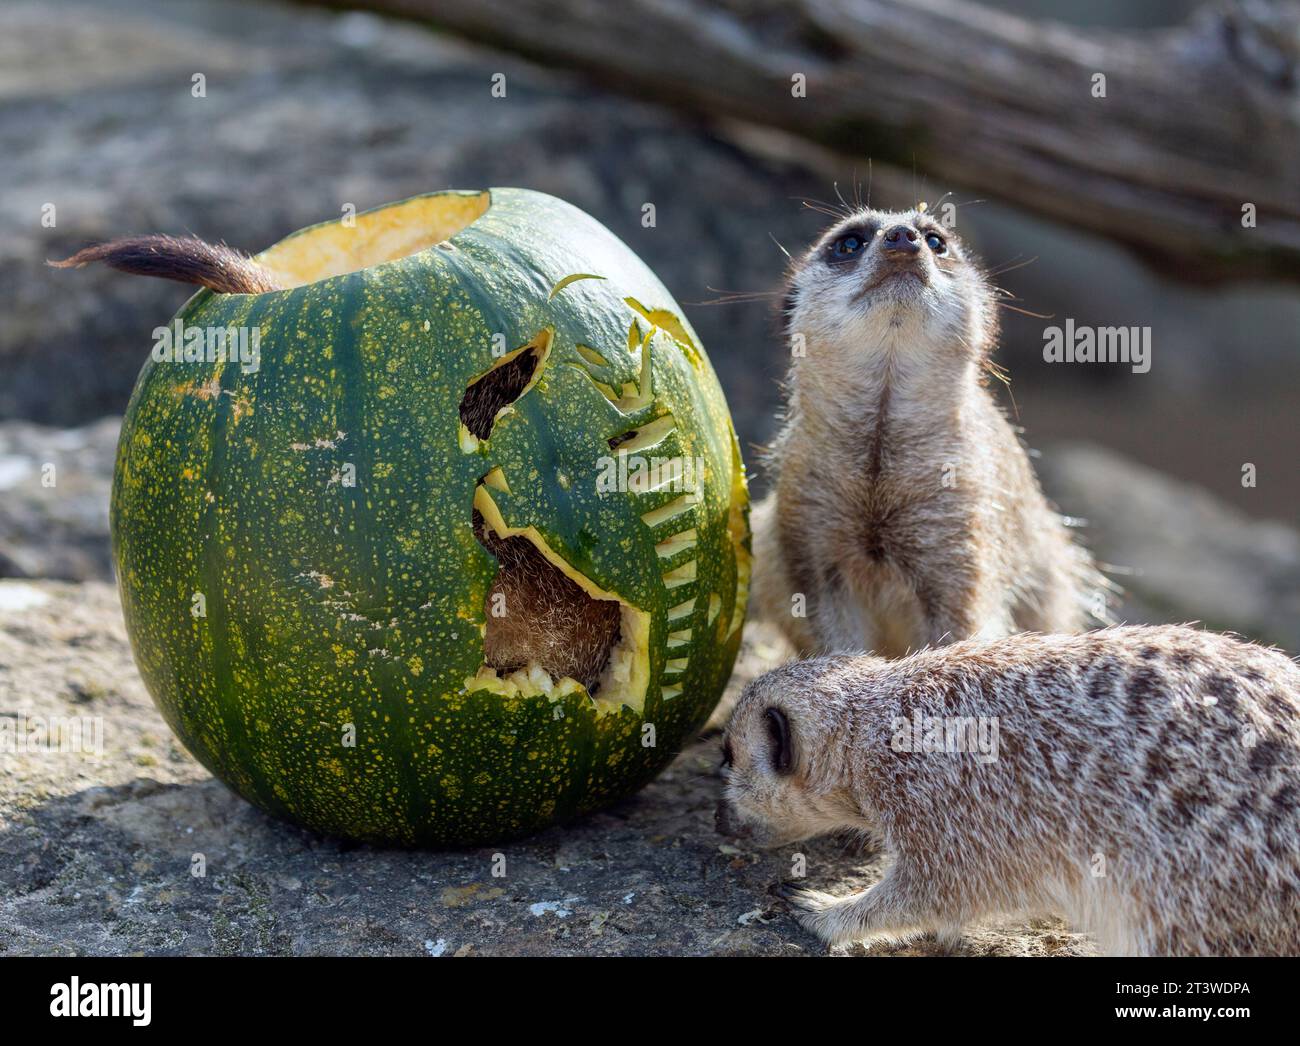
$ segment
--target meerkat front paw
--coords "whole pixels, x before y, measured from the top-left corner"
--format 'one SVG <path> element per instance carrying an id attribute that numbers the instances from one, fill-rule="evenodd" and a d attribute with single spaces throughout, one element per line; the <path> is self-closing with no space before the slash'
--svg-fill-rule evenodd
<path id="1" fill-rule="evenodd" d="M 853 939 L 842 918 L 845 908 L 854 898 L 839 898 L 823 892 L 804 888 L 783 886 L 776 892 L 787 901 L 796 920 L 806 929 L 828 945 L 844 943 Z"/>

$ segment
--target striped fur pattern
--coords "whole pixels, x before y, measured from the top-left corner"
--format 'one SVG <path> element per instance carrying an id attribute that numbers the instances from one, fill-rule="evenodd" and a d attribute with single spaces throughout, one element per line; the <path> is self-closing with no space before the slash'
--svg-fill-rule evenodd
<path id="1" fill-rule="evenodd" d="M 1300 954 L 1300 668 L 1283 654 L 1236 638 L 1182 626 L 1127 626 L 1073 635 L 1021 634 L 994 641 L 966 641 L 894 661 L 840 654 L 790 664 L 754 680 L 741 695 L 725 735 L 726 780 L 718 827 L 764 845 L 786 845 L 818 834 L 854 828 L 882 839 L 893 863 L 879 884 L 849 898 L 802 891 L 791 898 L 802 923 L 826 942 L 903 937 L 928 931 L 951 943 L 966 925 L 991 918 L 1053 912 L 1093 935 L 1106 954 L 1163 955 Z M 901 724 L 962 722 L 967 719 L 998 723 L 996 757 L 940 743 L 924 750 Z M 773 717 L 785 719 L 787 773 L 779 771 L 781 738 Z"/>

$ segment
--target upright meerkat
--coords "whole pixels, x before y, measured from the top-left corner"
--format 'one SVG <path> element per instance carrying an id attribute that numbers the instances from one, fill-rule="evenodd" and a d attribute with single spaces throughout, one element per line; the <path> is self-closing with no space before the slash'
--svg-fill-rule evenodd
<path id="1" fill-rule="evenodd" d="M 1072 635 L 1018 635 L 994 641 L 967 641 L 894 660 L 836 654 L 788 665 L 751 682 L 738 702 L 724 739 L 725 789 L 718 813 L 718 829 L 774 847 L 844 828 L 880 837 L 894 860 L 881 881 L 863 893 L 840 899 L 808 891 L 791 898 L 804 925 L 829 943 L 934 930 L 950 943 L 965 924 L 993 916 L 1053 912 L 1094 935 L 1107 954 L 1300 954 L 1300 668 L 1283 654 L 1231 637 L 1180 626 L 1129 626 Z"/>
<path id="2" fill-rule="evenodd" d="M 805 653 L 866 650 L 886 657 L 975 636 L 996 637 L 1019 631 L 1073 632 L 1105 617 L 1107 583 L 1045 500 L 1020 441 L 984 381 L 997 334 L 996 289 L 950 229 L 944 228 L 922 206 L 905 213 L 860 210 L 842 219 L 790 267 L 785 310 L 793 355 L 784 424 L 767 457 L 776 475 L 773 492 L 754 510 L 754 612 L 778 623 L 794 646 Z"/>

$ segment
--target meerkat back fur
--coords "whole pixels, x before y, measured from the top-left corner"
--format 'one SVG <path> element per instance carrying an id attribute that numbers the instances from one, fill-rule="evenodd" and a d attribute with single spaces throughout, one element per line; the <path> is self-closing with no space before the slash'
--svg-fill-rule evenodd
<path id="1" fill-rule="evenodd" d="M 795 648 L 806 653 L 863 650 L 894 658 L 917 648 L 978 636 L 990 638 L 1018 631 L 1076 631 L 1105 616 L 1107 584 L 1043 496 L 1021 442 L 986 385 L 997 332 L 996 290 L 956 235 L 919 209 L 901 213 L 859 210 L 838 223 L 790 267 L 785 311 L 793 356 L 783 425 L 767 456 L 775 488 L 754 511 L 755 556 L 754 611 L 780 625 Z"/>
<path id="2" fill-rule="evenodd" d="M 1232 637 L 1179 626 L 1132 626 L 1072 635 L 1018 635 L 994 641 L 966 641 L 894 661 L 865 656 L 833 655 L 787 665 L 752 682 L 740 697 L 724 738 L 725 791 L 718 813 L 719 829 L 772 847 L 847 828 L 881 837 L 893 862 L 879 884 L 846 899 L 806 891 L 791 898 L 804 925 L 829 943 L 934 931 L 951 943 L 964 925 L 997 916 L 1055 913 L 1095 936 L 1104 954 L 1300 954 L 1300 668 L 1283 654 Z M 971 744 L 971 720 L 996 738 L 992 746 Z"/>

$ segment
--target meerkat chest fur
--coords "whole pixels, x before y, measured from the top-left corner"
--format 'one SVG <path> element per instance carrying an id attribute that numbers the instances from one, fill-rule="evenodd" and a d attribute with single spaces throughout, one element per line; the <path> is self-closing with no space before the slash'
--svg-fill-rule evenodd
<path id="1" fill-rule="evenodd" d="M 801 591 L 812 593 L 815 618 L 824 634 L 836 635 L 834 646 L 856 645 L 896 655 L 925 642 L 924 606 L 917 588 L 918 569 L 947 546 L 976 534 L 985 499 L 966 496 L 973 485 L 985 486 L 988 460 L 971 441 L 982 394 L 967 361 L 930 359 L 918 366 L 918 342 L 904 343 L 908 326 L 889 332 L 875 345 L 880 364 L 863 368 L 858 374 L 837 374 L 839 352 L 829 353 L 830 365 L 800 383 L 802 422 L 792 434 L 778 484 L 782 538 Z M 811 355 L 805 365 L 810 373 L 821 356 Z"/>
<path id="2" fill-rule="evenodd" d="M 908 340 L 890 330 L 871 346 L 872 360 L 860 367 L 847 366 L 843 352 L 819 346 L 796 370 L 799 423 L 791 427 L 778 484 L 794 506 L 811 494 L 825 512 L 823 533 L 838 540 L 853 539 L 860 545 L 840 550 L 852 559 L 859 551 L 874 561 L 903 558 L 922 535 L 909 533 L 943 517 L 960 517 L 979 507 L 961 496 L 958 480 L 969 469 L 968 479 L 984 479 L 991 456 L 981 450 L 976 438 L 986 427 L 979 415 L 992 407 L 970 360 L 945 359 L 919 339 Z"/>
<path id="3" fill-rule="evenodd" d="M 773 503 L 758 513 L 761 576 L 755 586 L 760 610 L 779 620 L 801 593 L 806 598 L 807 620 L 785 624 L 787 632 L 802 649 L 868 649 L 891 657 L 930 644 L 1033 627 L 1067 631 L 1083 626 L 1079 578 L 1090 569 L 1042 495 L 1018 439 L 983 381 L 996 333 L 994 290 L 953 235 L 920 210 L 907 213 L 857 212 L 833 228 L 791 267 L 786 309 L 792 354 L 786 422 L 769 459 L 777 474 Z"/>

